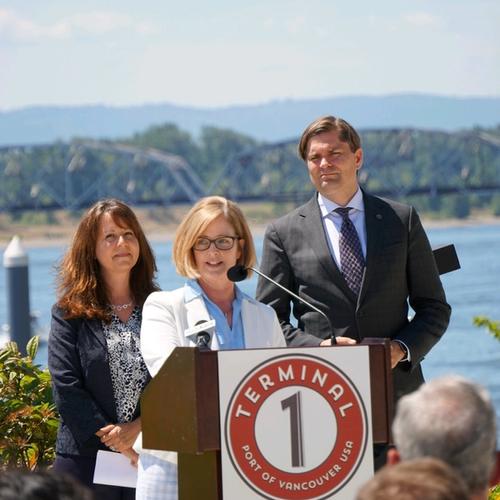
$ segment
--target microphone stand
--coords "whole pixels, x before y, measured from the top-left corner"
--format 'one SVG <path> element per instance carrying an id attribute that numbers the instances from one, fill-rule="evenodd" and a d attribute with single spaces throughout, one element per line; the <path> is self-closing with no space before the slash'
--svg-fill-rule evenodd
<path id="1" fill-rule="evenodd" d="M 326 314 L 315 306 L 311 304 L 304 299 L 263 273 L 257 269 L 251 266 L 247 268 L 241 265 L 236 265 L 229 269 L 227 274 L 229 279 L 232 281 L 241 281 L 246 278 L 248 268 L 284 291 L 322 316 L 327 322 L 330 328 L 332 345 L 336 344 L 335 336 L 333 334 L 333 329 L 330 321 Z"/>

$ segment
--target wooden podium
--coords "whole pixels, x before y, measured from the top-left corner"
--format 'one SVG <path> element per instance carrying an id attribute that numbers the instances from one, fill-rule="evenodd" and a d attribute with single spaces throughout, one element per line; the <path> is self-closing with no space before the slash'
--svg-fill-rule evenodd
<path id="1" fill-rule="evenodd" d="M 141 399 L 141 413 L 144 448 L 178 451 L 179 500 L 217 500 L 222 499 L 221 449 L 218 370 L 218 352 L 185 347 L 179 347 L 174 350 L 157 375 L 146 388 Z M 373 443 L 390 443 L 393 412 L 392 379 L 391 373 L 389 339 L 370 338 L 360 343 L 369 347 L 372 430 Z M 320 347 L 306 349 L 318 353 L 317 349 L 349 349 L 351 346 L 334 346 L 330 348 Z M 290 353 L 296 349 L 289 348 Z"/>

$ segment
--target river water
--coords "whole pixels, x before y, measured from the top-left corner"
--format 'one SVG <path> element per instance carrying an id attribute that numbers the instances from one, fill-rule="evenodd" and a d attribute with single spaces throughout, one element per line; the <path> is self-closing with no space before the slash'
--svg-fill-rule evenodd
<path id="1" fill-rule="evenodd" d="M 500 438 L 500 342 L 489 335 L 485 330 L 476 328 L 472 323 L 472 318 L 477 315 L 484 315 L 500 321 L 500 225 L 478 225 L 472 226 L 428 229 L 427 233 L 433 247 L 451 243 L 455 245 L 462 269 L 442 276 L 447 298 L 453 309 L 450 325 L 447 332 L 423 362 L 424 375 L 428 380 L 449 373 L 461 374 L 486 386 L 493 398 L 496 409 Z M 46 340 L 50 321 L 50 308 L 55 299 L 54 286 L 54 266 L 64 252 L 64 247 L 48 247 L 44 248 L 28 248 L 31 310 L 37 314 L 42 339 Z M 177 276 L 171 261 L 171 244 L 167 242 L 153 242 L 159 270 L 159 283 L 165 291 L 183 285 L 184 279 Z M 6 281 L 4 268 L 0 265 L 0 326 L 8 323 L 5 286 Z M 255 295 L 256 277 L 240 284 L 244 292 Z M 45 366 L 47 353 L 45 341 L 39 351 L 37 362 Z M 6 334 L 0 332 L 0 346 L 5 342 Z M 263 239 L 256 239 L 256 245 L 259 253 Z"/>

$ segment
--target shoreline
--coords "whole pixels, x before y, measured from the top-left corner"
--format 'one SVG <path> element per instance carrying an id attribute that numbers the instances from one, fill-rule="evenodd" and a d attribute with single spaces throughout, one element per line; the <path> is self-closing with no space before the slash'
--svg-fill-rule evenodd
<path id="1" fill-rule="evenodd" d="M 70 244 L 75 228 L 75 224 L 52 226 L 36 226 L 24 227 L 15 225 L 11 228 L 0 227 L 0 251 L 4 251 L 14 235 L 20 236 L 23 246 L 28 249 L 66 246 Z M 488 215 L 473 215 L 466 219 L 441 219 L 421 218 L 424 229 L 456 228 L 483 225 L 500 225 L 500 217 Z M 148 240 L 155 243 L 172 242 L 178 224 L 169 223 L 165 224 L 145 222 L 143 227 Z M 267 226 L 274 218 L 270 218 L 268 222 L 252 222 L 251 218 L 248 218 L 251 231 L 254 237 L 263 237 Z"/>
<path id="2" fill-rule="evenodd" d="M 64 210 L 55 210 L 51 212 L 28 212 L 15 219 L 6 213 L 0 213 L 0 251 L 4 251 L 14 235 L 18 235 L 21 239 L 23 246 L 27 248 L 39 248 L 69 246 L 84 210 L 74 213 Z M 190 203 L 164 207 L 132 207 L 149 241 L 157 243 L 172 241 L 179 224 L 191 207 Z M 245 215 L 253 235 L 258 238 L 263 237 L 267 226 L 273 221 L 295 209 L 296 205 L 292 203 L 285 203 L 279 204 L 268 202 L 240 202 L 239 206 Z M 481 225 L 500 225 L 500 216 L 494 216 L 490 212 L 482 210 L 474 210 L 467 219 L 447 218 L 439 219 L 432 215 L 420 214 L 424 229 L 465 227 Z"/>

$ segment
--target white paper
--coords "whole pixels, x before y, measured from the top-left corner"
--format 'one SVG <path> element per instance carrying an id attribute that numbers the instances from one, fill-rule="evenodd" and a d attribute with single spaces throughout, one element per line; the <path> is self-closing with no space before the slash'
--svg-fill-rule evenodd
<path id="1" fill-rule="evenodd" d="M 135 488 L 137 481 L 137 468 L 131 465 L 129 459 L 124 455 L 120 453 L 98 450 L 97 454 L 96 463 L 94 474 L 94 483 L 126 487 Z"/>

